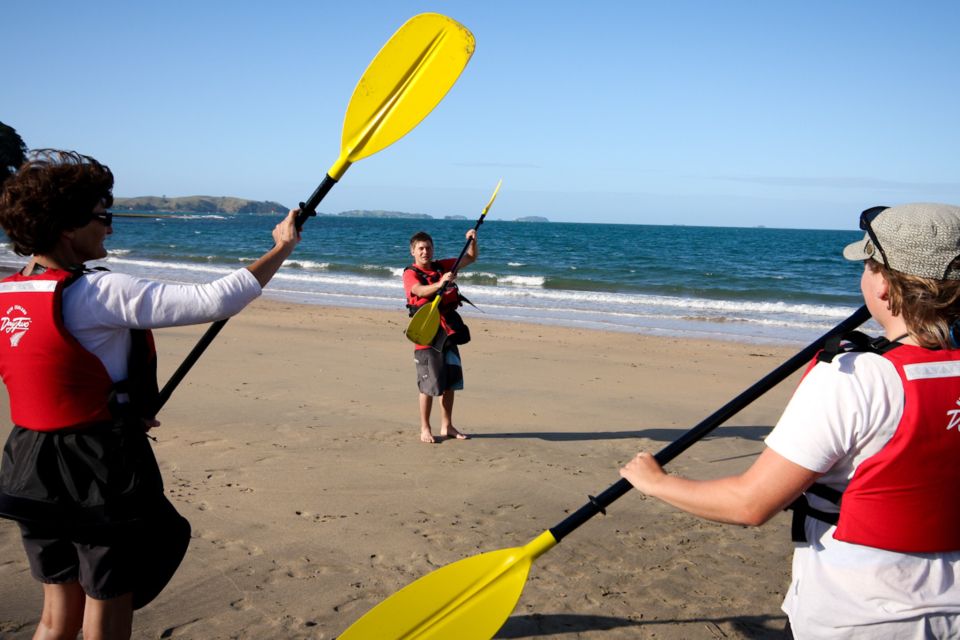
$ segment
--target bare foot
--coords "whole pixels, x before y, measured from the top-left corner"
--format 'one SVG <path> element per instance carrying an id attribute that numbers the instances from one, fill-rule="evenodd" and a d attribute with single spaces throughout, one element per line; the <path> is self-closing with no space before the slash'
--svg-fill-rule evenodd
<path id="1" fill-rule="evenodd" d="M 462 440 L 466 440 L 471 439 L 469 435 L 461 432 L 451 425 L 451 426 L 445 429 L 441 429 L 441 437 Z"/>
<path id="2" fill-rule="evenodd" d="M 439 441 L 434 437 L 429 429 L 422 429 L 420 438 L 421 442 L 433 444 Z"/>

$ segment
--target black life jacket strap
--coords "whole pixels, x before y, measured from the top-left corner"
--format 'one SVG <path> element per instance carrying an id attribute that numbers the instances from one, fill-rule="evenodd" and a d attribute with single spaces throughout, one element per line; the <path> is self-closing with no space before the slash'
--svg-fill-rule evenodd
<path id="1" fill-rule="evenodd" d="M 811 507 L 806 499 L 805 495 L 801 495 L 792 503 L 787 508 L 787 510 L 792 510 L 791 537 L 792 541 L 802 543 L 808 542 L 805 531 L 805 519 L 809 517 L 835 526 L 839 520 L 839 514 L 826 512 Z"/>
<path id="2" fill-rule="evenodd" d="M 806 497 L 807 493 L 817 496 L 839 506 L 842 500 L 842 492 L 825 485 L 815 483 L 809 487 L 805 493 L 801 495 L 788 506 L 785 510 L 792 510 L 791 537 L 793 542 L 807 542 L 805 531 L 805 517 L 810 517 L 835 526 L 839 520 L 839 513 L 827 512 L 811 507 Z"/>
<path id="3" fill-rule="evenodd" d="M 826 341 L 823 348 L 816 357 L 817 362 L 831 362 L 839 353 L 856 352 L 870 352 L 878 354 L 883 354 L 902 345 L 899 340 L 907 335 L 901 336 L 892 341 L 882 336 L 873 338 L 859 331 L 852 331 L 846 334 L 833 336 Z"/>
<path id="4" fill-rule="evenodd" d="M 128 361 L 128 378 L 114 383 L 109 394 L 108 403 L 111 413 L 115 419 L 125 419 L 133 414 L 137 417 L 152 418 L 157 414 L 159 402 L 159 392 L 156 370 L 157 366 L 156 355 L 151 333 L 147 330 L 139 329 L 131 329 L 131 349 Z M 72 275 L 64 284 L 64 288 L 76 282 L 81 276 L 98 271 L 110 271 L 105 267 L 88 268 L 84 264 L 68 268 Z"/>
<path id="5" fill-rule="evenodd" d="M 419 282 L 423 285 L 430 284 L 428 277 L 426 272 L 425 272 L 415 265 L 409 265 L 404 268 L 404 271 L 413 271 L 417 278 Z M 430 266 L 435 267 L 434 270 L 440 272 L 439 266 L 436 262 L 432 262 Z"/>
<path id="6" fill-rule="evenodd" d="M 458 288 L 459 299 L 460 298 L 461 303 L 466 303 L 473 307 L 479 311 L 484 312 L 480 309 L 465 296 L 461 293 L 460 293 Z"/>

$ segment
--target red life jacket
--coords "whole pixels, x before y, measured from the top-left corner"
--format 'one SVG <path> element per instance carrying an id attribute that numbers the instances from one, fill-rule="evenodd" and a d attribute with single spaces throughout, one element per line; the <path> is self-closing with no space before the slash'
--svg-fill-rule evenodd
<path id="1" fill-rule="evenodd" d="M 18 426 L 37 431 L 51 431 L 110 420 L 115 417 L 111 407 L 118 393 L 130 393 L 131 399 L 136 395 L 138 416 L 152 417 L 149 397 L 151 390 L 156 390 L 155 353 L 151 334 L 145 331 L 134 332 L 134 347 L 131 351 L 131 374 L 147 380 L 145 384 L 138 383 L 136 391 L 123 381 L 114 385 L 100 359 L 84 348 L 64 327 L 62 313 L 63 289 L 79 276 L 80 272 L 51 269 L 39 275 L 25 276 L 17 274 L 0 281 L 0 374 L 8 390 L 12 420 Z"/>
<path id="2" fill-rule="evenodd" d="M 808 510 L 807 515 L 838 524 L 833 536 L 838 540 L 903 553 L 934 553 L 960 550 L 960 511 L 956 506 L 960 501 L 960 356 L 960 350 L 933 350 L 910 345 L 901 345 L 879 354 L 893 364 L 901 379 L 904 393 L 903 414 L 894 434 L 881 450 L 859 464 L 841 498 L 839 518 L 824 518 Z M 814 491 L 815 495 L 830 499 L 829 492 Z"/>
<path id="3" fill-rule="evenodd" d="M 471 338 L 469 329 L 456 309 L 465 302 L 474 306 L 466 297 L 462 295 L 455 284 L 450 284 L 443 292 L 438 307 L 440 315 L 440 327 L 430 345 L 415 345 L 416 350 L 430 348 L 443 349 L 445 344 L 456 345 L 467 344 Z M 446 271 L 445 265 L 453 266 L 457 260 L 450 259 L 442 261 L 435 261 L 430 264 L 432 271 L 425 271 L 414 265 L 409 266 L 404 269 L 404 273 L 409 270 L 413 273 L 421 285 L 428 285 L 438 283 Z M 419 309 L 434 299 L 421 297 L 414 294 L 411 289 L 406 289 L 408 311 L 412 318 Z"/>
<path id="4" fill-rule="evenodd" d="M 440 262 L 435 261 L 430 264 L 432 271 L 425 271 L 414 265 L 409 266 L 404 269 L 413 271 L 421 285 L 429 285 L 438 283 L 446 271 Z M 441 313 L 455 309 L 462 304 L 460 292 L 456 284 L 450 284 L 443 293 L 439 306 Z M 432 298 L 424 298 L 407 291 L 407 307 L 411 318 L 420 307 L 432 301 Z"/>
<path id="5" fill-rule="evenodd" d="M 843 541 L 907 553 L 928 553 L 960 550 L 960 432 L 960 350 L 932 350 L 906 345 L 883 354 L 896 368 L 904 387 L 904 412 L 895 434 L 881 450 L 860 464 L 844 493 L 835 538 Z"/>

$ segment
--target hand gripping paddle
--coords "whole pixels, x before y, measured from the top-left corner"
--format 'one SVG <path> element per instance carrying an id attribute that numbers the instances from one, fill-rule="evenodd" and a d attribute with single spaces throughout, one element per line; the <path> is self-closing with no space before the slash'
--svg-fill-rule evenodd
<path id="1" fill-rule="evenodd" d="M 342 133 L 340 154 L 321 183 L 306 202 L 301 204 L 296 227 L 301 228 L 307 218 L 316 214 L 316 208 L 327 193 L 353 163 L 379 151 L 400 139 L 426 117 L 443 98 L 459 77 L 475 50 L 475 38 L 464 26 L 447 17 L 432 13 L 424 13 L 411 18 L 387 42 L 370 64 L 357 84 L 346 111 Z M 160 392 L 160 407 L 166 402 L 176 387 L 228 320 L 220 320 L 211 326 Z"/>
<path id="2" fill-rule="evenodd" d="M 449 283 L 445 283 L 437 292 L 431 302 L 421 307 L 412 318 L 405 332 L 406 337 L 417 344 L 426 346 L 431 344 L 439 328 L 440 322 L 439 304 L 443 294 Z M 478 230 L 495 199 L 502 183 L 502 178 L 498 183 L 492 195 L 483 210 L 473 229 Z M 468 239 L 450 271 L 455 274 L 472 240 Z"/>
<path id="3" fill-rule="evenodd" d="M 542 533 L 524 546 L 484 553 L 449 564 L 409 584 L 373 608 L 339 636 L 338 640 L 489 640 L 509 617 L 520 597 L 532 562 L 553 547 L 567 535 L 628 492 L 633 486 L 625 479 L 621 479 L 556 526 Z M 830 337 L 844 334 L 856 328 L 871 316 L 865 306 L 853 314 L 656 454 L 657 463 L 664 465 L 810 361 Z"/>

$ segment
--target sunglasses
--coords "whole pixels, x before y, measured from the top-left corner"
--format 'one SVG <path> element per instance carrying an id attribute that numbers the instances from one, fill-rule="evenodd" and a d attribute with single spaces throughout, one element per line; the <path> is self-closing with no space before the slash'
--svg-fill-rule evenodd
<path id="1" fill-rule="evenodd" d="M 96 213 L 92 214 L 92 218 L 99 221 L 106 226 L 111 226 L 112 224 L 113 216 L 112 212 L 107 212 L 103 213 Z"/>
<path id="2" fill-rule="evenodd" d="M 861 213 L 859 223 L 860 229 L 865 231 L 873 244 L 881 256 L 885 267 L 890 268 L 886 255 L 871 225 L 874 219 L 881 213 L 890 207 L 884 206 L 877 206 L 867 209 Z"/>

